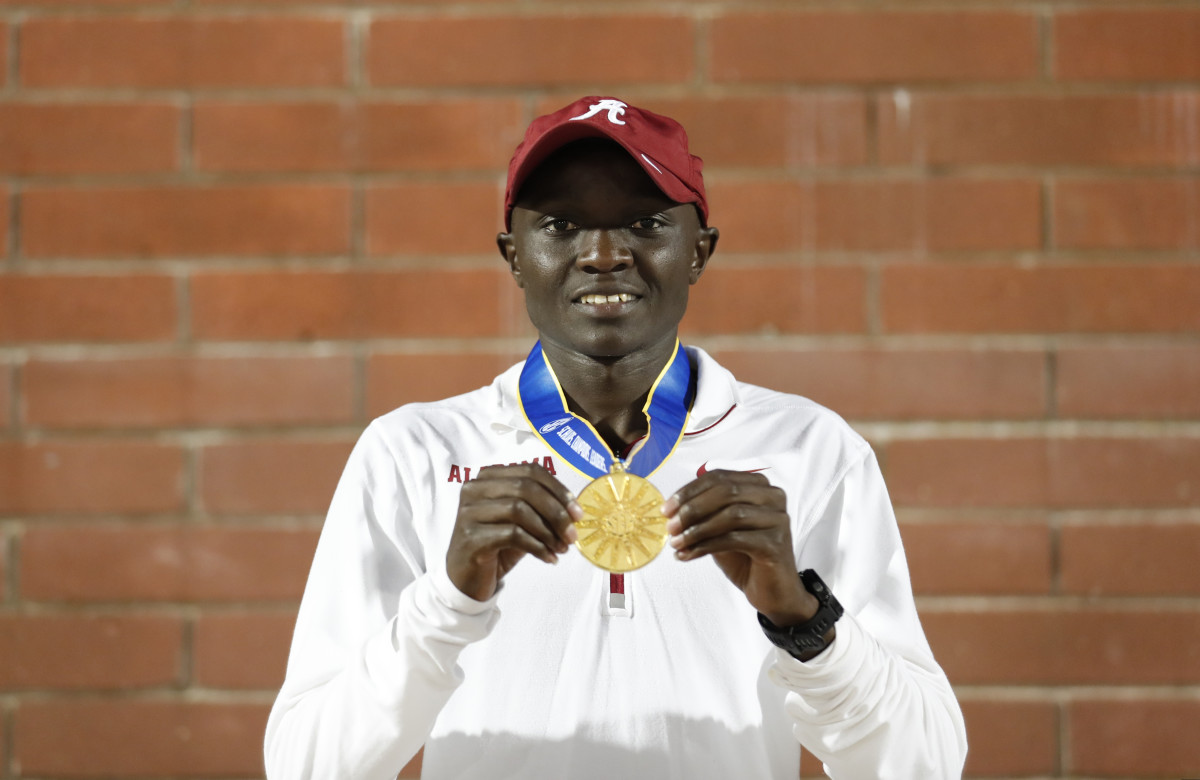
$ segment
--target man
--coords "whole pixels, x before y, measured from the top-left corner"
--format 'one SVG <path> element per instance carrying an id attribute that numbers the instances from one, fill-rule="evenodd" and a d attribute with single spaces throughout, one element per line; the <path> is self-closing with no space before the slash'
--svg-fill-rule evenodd
<path id="1" fill-rule="evenodd" d="M 700 350 L 679 348 L 676 329 L 720 236 L 709 221 L 700 165 L 677 122 L 610 98 L 587 97 L 533 123 L 510 165 L 501 250 L 540 338 L 527 360 L 479 391 L 437 403 L 408 405 L 371 423 L 356 447 L 333 499 L 298 618 L 287 677 L 266 729 L 267 772 L 274 778 L 393 778 L 423 744 L 425 778 L 796 778 L 801 742 L 838 778 L 939 778 L 959 775 L 966 749 L 960 709 L 920 630 L 894 516 L 872 450 L 839 417 L 809 401 L 740 383 Z"/>

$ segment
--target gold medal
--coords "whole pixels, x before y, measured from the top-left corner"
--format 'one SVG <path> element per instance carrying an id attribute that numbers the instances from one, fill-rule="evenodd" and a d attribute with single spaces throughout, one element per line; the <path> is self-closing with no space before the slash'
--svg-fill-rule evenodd
<path id="1" fill-rule="evenodd" d="M 621 573 L 638 569 L 653 560 L 665 545 L 667 538 L 667 518 L 659 511 L 664 500 L 658 490 L 646 479 L 626 472 L 620 462 L 614 460 L 610 473 L 595 480 L 585 487 L 577 499 L 586 516 L 574 524 L 578 534 L 577 546 L 585 557 L 595 565 L 610 572 Z"/>

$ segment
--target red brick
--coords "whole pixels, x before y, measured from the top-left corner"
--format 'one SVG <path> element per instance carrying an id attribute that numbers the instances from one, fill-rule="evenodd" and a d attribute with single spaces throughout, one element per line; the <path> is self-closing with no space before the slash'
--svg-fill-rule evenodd
<path id="1" fill-rule="evenodd" d="M 137 6 L 145 8 L 168 5 L 170 0 L 0 0 L 0 8 L 6 5 L 13 6 L 31 6 L 38 7 L 42 10 L 49 9 L 62 10 L 84 6 L 100 6 L 107 10 L 119 6 Z M 0 74 L 0 83 L 2 83 L 2 74 Z"/>
<path id="2" fill-rule="evenodd" d="M 140 173 L 172 170 L 178 166 L 179 110 L 173 105 L 157 103 L 131 104 L 38 104 L 19 103 L 0 105 L 0 173 L 23 175 L 89 173 Z"/>
<path id="3" fill-rule="evenodd" d="M 1194 777 L 1200 775 L 1200 741 L 1195 740 L 1193 725 L 1200 722 L 1200 701 L 1186 700 L 1136 701 L 1124 697 L 1114 700 L 1076 700 L 1067 705 L 1069 739 L 1067 765 L 1073 774 L 1109 776 L 1121 775 L 1143 777 Z"/>
<path id="4" fill-rule="evenodd" d="M 255 4 L 273 12 L 277 9 L 282 9 L 289 6 L 300 5 L 312 5 L 306 0 L 258 0 Z M 194 0 L 197 7 L 217 8 L 233 6 L 245 6 L 244 0 Z M 345 0 L 337 0 L 327 6 L 336 12 L 340 12 L 352 3 Z M 401 0 L 401 2 L 408 2 L 412 0 Z"/>
<path id="5" fill-rule="evenodd" d="M 575 15 L 536 14 L 513 17 L 395 17 L 375 20 L 370 28 L 366 59 L 369 82 L 375 85 L 417 86 L 556 85 L 666 83 L 686 84 L 694 75 L 694 33 L 691 21 L 677 16 L 613 14 L 587 17 L 586 21 Z"/>
<path id="6" fill-rule="evenodd" d="M 24 444 L 0 442 L 0 514 L 53 513 L 105 513 L 118 512 L 134 514 L 175 511 L 183 508 L 183 456 L 177 447 L 137 442 L 103 443 L 56 443 Z"/>
<path id="7" fill-rule="evenodd" d="M 234 171 L 451 170 L 495 170 L 502 167 L 523 135 L 522 110 L 517 101 L 484 99 L 417 103 L 341 103 L 327 102 L 283 103 L 201 102 L 195 108 L 194 128 L 195 164 L 202 170 Z"/>
<path id="8" fill-rule="evenodd" d="M 801 745 L 800 778 L 819 777 L 824 776 L 824 772 L 823 763 L 810 752 Z"/>
<path id="9" fill-rule="evenodd" d="M 815 250 L 823 247 L 822 242 L 836 244 L 836 237 L 828 236 L 817 223 L 817 183 L 776 180 L 747 181 L 717 179 L 706 183 L 710 212 L 710 224 L 721 229 L 718 252 L 776 252 L 793 249 Z"/>
<path id="10" fill-rule="evenodd" d="M 290 6 L 303 5 L 312 5 L 305 0 L 257 0 L 254 4 L 269 12 L 283 11 Z M 196 6 L 208 9 L 219 9 L 232 6 L 243 7 L 248 5 L 241 0 L 196 0 Z M 324 7 L 329 9 L 334 13 L 344 13 L 346 8 L 354 4 L 345 0 L 337 0 Z M 409 0 L 401 0 L 402 3 Z"/>
<path id="11" fill-rule="evenodd" d="M 377 417 L 405 403 L 432 401 L 463 393 L 489 384 L 496 375 L 523 359 L 525 355 L 516 353 L 485 353 L 473 352 L 457 354 L 377 354 L 370 357 L 367 364 L 367 379 L 366 402 L 368 416 Z"/>
<path id="12" fill-rule="evenodd" d="M 695 335 L 747 332 L 772 333 L 812 333 L 863 332 L 866 328 L 866 275 L 863 269 L 855 267 L 769 266 L 743 266 L 722 268 L 718 266 L 708 270 L 691 292 L 689 314 L 684 321 L 684 332 Z"/>
<path id="13" fill-rule="evenodd" d="M 993 81 L 1035 77 L 1039 65 L 1035 17 L 1022 13 L 930 12 L 872 12 L 804 12 L 796 13 L 744 12 L 716 17 L 711 24 L 711 76 L 715 81 L 740 83 L 940 81 Z"/>
<path id="14" fill-rule="evenodd" d="M 815 251 L 820 240 L 827 239 L 826 232 L 817 226 L 817 183 L 781 180 L 719 180 L 708 181 L 709 224 L 721 229 L 721 238 L 717 248 L 721 252 L 779 252 L 796 248 Z"/>
<path id="15" fill-rule="evenodd" d="M 0 656 L 6 660 L 0 667 L 0 689 L 128 689 L 178 684 L 181 669 L 182 623 L 176 618 L 127 616 L 115 617 L 42 615 L 38 616 L 0 616 Z"/>
<path id="16" fill-rule="evenodd" d="M 504 170 L 513 151 L 524 135 L 525 119 L 520 101 L 498 99 L 471 99 L 407 104 L 378 102 L 365 104 L 362 109 L 362 143 L 360 164 L 370 170 Z"/>
<path id="17" fill-rule="evenodd" d="M 1194 249 L 1200 246 L 1200 227 L 1195 216 L 1200 212 L 1200 177 L 1182 177 L 1178 178 L 1141 178 L 1060 180 L 1054 185 L 1052 209 L 1054 242 L 1057 247 L 1079 249 L 1140 249 L 1155 250 Z"/>
<path id="18" fill-rule="evenodd" d="M 1194 80 L 1200 78 L 1200 12 L 1193 9 L 1144 9 L 1095 10 L 1057 13 L 1053 22 L 1054 73 L 1060 80 Z"/>
<path id="19" fill-rule="evenodd" d="M 262 776 L 262 738 L 269 709 L 268 705 L 188 702 L 161 700 L 53 700 L 20 702 L 13 727 L 13 756 L 24 776 L 81 777 L 243 777 Z"/>
<path id="20" fill-rule="evenodd" d="M 506 332 L 519 309 L 519 291 L 507 273 L 499 268 L 491 271 L 427 270 L 335 273 L 317 272 L 222 274 L 197 275 L 192 281 L 193 332 L 197 338 L 219 340 L 278 340 L 347 339 L 377 336 L 423 336 L 444 338 L 491 335 Z"/>
<path id="21" fill-rule="evenodd" d="M 1050 492 L 1049 458 L 1045 441 L 1030 439 L 947 439 L 943 440 L 903 440 L 888 443 L 886 453 L 886 474 L 890 495 L 897 506 L 953 506 L 1040 507 L 1048 504 Z"/>
<path id="22" fill-rule="evenodd" d="M 347 441 L 273 440 L 269 441 L 252 441 L 206 447 L 201 451 L 199 484 L 201 499 L 205 508 L 211 513 L 236 515 L 259 514 L 323 514 L 327 509 L 353 443 Z"/>
<path id="23" fill-rule="evenodd" d="M 350 193 L 347 187 L 318 185 L 246 185 L 211 187 L 115 189 L 31 189 L 22 196 L 21 227 L 22 249 L 29 257 L 158 257 L 220 255 L 333 255 L 350 251 Z"/>
<path id="24" fill-rule="evenodd" d="M 340 86 L 345 83 L 345 24 L 336 19 L 268 16 L 135 18 L 126 16 L 103 17 L 34 17 L 22 23 L 19 68 L 24 87 L 118 87 L 173 88 Z"/>
<path id="25" fill-rule="evenodd" d="M 86 603 L 131 601 L 168 602 L 197 602 L 299 601 L 316 544 L 317 531 L 306 529 L 161 526 L 150 527 L 69 525 L 27 529 L 21 545 L 21 594 L 29 601 Z"/>
<path id="26" fill-rule="evenodd" d="M 419 5 L 429 6 L 427 0 L 366 0 L 366 4 L 377 3 L 382 3 L 390 6 Z M 492 5 L 505 3 L 505 0 L 477 0 L 473 5 Z M 595 0 L 597 5 L 603 5 L 612 3 L 615 0 Z M 536 1 L 530 4 L 534 6 L 539 5 L 549 6 L 549 3 Z"/>
<path id="27" fill-rule="evenodd" d="M 1065 417 L 1106 418 L 1200 418 L 1200 347 L 1189 345 L 1159 345 L 1132 347 L 1085 347 L 1060 349 L 1057 356 L 1056 385 L 1058 415 Z"/>
<path id="28" fill-rule="evenodd" d="M 879 104 L 880 157 L 883 162 L 925 165 L 1111 165 L 1154 166 L 1185 165 L 1196 159 L 1196 149 L 1188 149 L 1196 130 L 1181 118 L 1200 112 L 1200 92 L 1179 92 L 1130 95 L 1020 96 L 919 94 L 881 98 Z"/>
<path id="29" fill-rule="evenodd" d="M 1047 702 L 966 700 L 959 698 L 967 730 L 968 750 L 965 775 L 971 777 L 1054 775 L 1057 769 L 1058 751 L 1058 716 L 1056 704 Z"/>
<path id="30" fill-rule="evenodd" d="M 1089 684 L 1194 684 L 1200 680 L 1200 612 L 1174 611 L 1166 612 L 1135 608 L 1124 612 L 1113 609 L 1081 611 L 1068 610 L 943 612 L 925 609 L 920 617 L 934 654 L 955 685 L 998 684 L 1064 685 Z"/>
<path id="31" fill-rule="evenodd" d="M 198 170 L 233 172 L 254 171 L 339 171 L 354 167 L 358 143 L 357 108 L 351 103 L 286 103 L 201 102 L 194 107 L 193 131 L 194 161 Z"/>
<path id="32" fill-rule="evenodd" d="M 88 276 L 70 275 L 14 276 L 0 275 L 0 343 L 60 341 L 163 341 L 172 339 L 177 331 L 175 283 L 170 277 L 132 274 L 124 276 Z"/>
<path id="33" fill-rule="evenodd" d="M 1055 505 L 1070 507 L 1151 507 L 1196 506 L 1200 503 L 1200 439 L 1173 438 L 1153 439 L 1117 439 L 1090 438 L 1048 441 L 1053 491 L 1051 498 Z"/>
<path id="34" fill-rule="evenodd" d="M 1063 508 L 1148 507 L 1195 506 L 1200 495 L 1200 441 L 1189 439 L 1080 439 L 956 439 L 895 441 L 887 447 L 887 475 L 891 498 L 900 506 L 1059 507 Z"/>
<path id="35" fill-rule="evenodd" d="M 1200 524 L 1158 524 L 1146 523 L 1134 525 L 1067 525 L 1061 529 L 1059 550 L 1062 588 L 1068 592 L 1092 595 L 1200 595 L 1200 571 L 1195 564 L 1200 558 Z"/>
<path id="36" fill-rule="evenodd" d="M 1200 328 L 1200 267 L 1161 265 L 1121 266 L 1070 266 L 1025 268 L 1006 266 L 897 265 L 883 268 L 881 297 L 884 331 L 893 333 L 986 332 L 1054 333 L 1059 332 L 1193 332 Z"/>
<path id="37" fill-rule="evenodd" d="M 179 358 L 78 361 L 30 361 L 21 373 L 26 424 L 36 427 L 57 428 L 96 428 L 162 426 L 314 424 L 351 422 L 354 415 L 354 364 L 349 357 L 293 357 Z"/>
<path id="38" fill-rule="evenodd" d="M 1052 582 L 1052 553 L 1050 529 L 1046 523 L 908 523 L 901 526 L 914 592 L 921 594 L 986 594 L 1049 593 Z"/>
<path id="39" fill-rule="evenodd" d="M 715 356 L 742 380 L 809 397 L 851 419 L 922 419 L 1035 418 L 1045 415 L 1044 356 L 1040 352 L 982 351 L 872 350 L 736 350 L 716 352 Z"/>
<path id="40" fill-rule="evenodd" d="M 296 617 L 293 613 L 247 613 L 204 615 L 195 624 L 193 644 L 193 665 L 196 685 L 211 688 L 253 689 L 277 690 L 282 685 Z"/>
<path id="41" fill-rule="evenodd" d="M 702 98 L 638 100 L 638 105 L 674 118 L 687 129 L 691 152 L 703 158 L 707 172 L 719 166 L 777 168 L 783 166 L 855 166 L 867 163 L 867 102 L 859 95 L 811 93 L 776 96 L 741 96 Z M 541 113 L 557 110 L 563 102 L 542 101 Z"/>
<path id="42" fill-rule="evenodd" d="M 771 181 L 717 181 L 710 188 L 711 222 L 722 229 L 721 251 L 752 252 L 791 250 L 896 250 L 935 251 L 1037 248 L 1041 240 L 1041 198 L 1038 182 L 1025 179 L 987 180 L 938 178 L 925 180 Z"/>
<path id="43" fill-rule="evenodd" d="M 403 768 L 398 776 L 400 778 L 420 778 L 423 762 L 423 747 L 407 765 Z"/>
<path id="44" fill-rule="evenodd" d="M 366 195 L 366 239 L 368 255 L 389 255 L 471 254 L 496 256 L 495 234 L 502 229 L 503 193 L 497 180 L 478 182 L 408 182 L 370 187 Z"/>

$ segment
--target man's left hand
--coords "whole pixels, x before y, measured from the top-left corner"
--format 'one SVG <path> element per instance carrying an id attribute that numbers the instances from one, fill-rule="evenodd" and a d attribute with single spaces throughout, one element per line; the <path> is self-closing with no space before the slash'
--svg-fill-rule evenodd
<path id="1" fill-rule="evenodd" d="M 712 470 L 690 482 L 665 501 L 663 510 L 669 519 L 667 529 L 678 559 L 688 561 L 711 555 L 724 574 L 744 593 L 751 604 L 777 626 L 796 625 L 812 618 L 819 606 L 815 598 L 805 590 L 797 575 L 785 492 L 760 474 L 725 470 Z"/>

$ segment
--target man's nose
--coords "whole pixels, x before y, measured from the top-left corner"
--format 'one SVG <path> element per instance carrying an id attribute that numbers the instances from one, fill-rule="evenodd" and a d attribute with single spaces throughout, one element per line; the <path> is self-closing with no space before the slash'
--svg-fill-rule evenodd
<path id="1" fill-rule="evenodd" d="M 590 273 L 610 273 L 624 269 L 633 264 L 633 254 L 621 239 L 620 230 L 598 229 L 584 230 L 577 263 L 582 269 Z"/>

